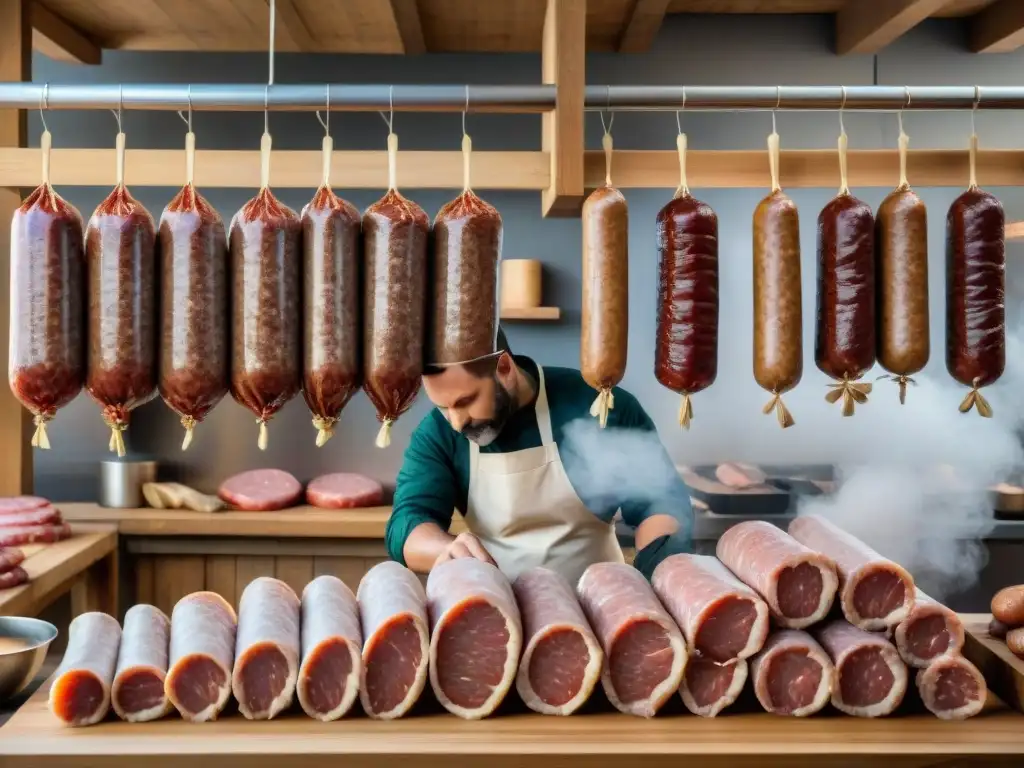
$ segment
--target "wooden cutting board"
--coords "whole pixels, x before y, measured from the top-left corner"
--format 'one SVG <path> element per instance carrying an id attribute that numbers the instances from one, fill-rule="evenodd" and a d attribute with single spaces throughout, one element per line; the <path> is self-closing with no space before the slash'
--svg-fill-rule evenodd
<path id="1" fill-rule="evenodd" d="M 961 618 L 967 631 L 964 654 L 983 674 L 992 692 L 1010 707 L 1024 714 L 1024 661 L 1010 652 L 1003 640 L 989 636 L 988 627 L 991 618 L 991 614 L 961 614 Z"/>

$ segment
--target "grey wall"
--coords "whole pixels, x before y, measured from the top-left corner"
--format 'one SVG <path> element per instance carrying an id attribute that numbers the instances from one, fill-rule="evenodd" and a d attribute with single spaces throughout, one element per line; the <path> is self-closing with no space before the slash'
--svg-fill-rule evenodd
<path id="1" fill-rule="evenodd" d="M 696 422 L 690 433 L 675 428 L 677 398 L 653 379 L 654 216 L 671 195 L 671 190 L 630 190 L 630 366 L 624 383 L 648 408 L 673 456 L 681 462 L 734 458 L 845 461 L 908 450 L 923 450 L 935 459 L 952 460 L 987 450 L 993 460 L 1017 459 L 1011 433 L 1019 400 L 1014 369 L 991 394 L 1001 421 L 958 418 L 955 407 L 962 392 L 948 383 L 943 360 L 943 220 L 958 188 L 922 190 L 930 212 L 933 359 L 926 372 L 932 381 L 911 392 L 909 406 L 899 411 L 893 389 L 884 386 L 855 419 L 842 420 L 822 399 L 827 380 L 813 367 L 814 220 L 834 189 L 792 191 L 801 211 L 804 258 L 805 376 L 788 401 L 799 423 L 785 433 L 759 411 L 766 397 L 751 378 L 750 219 L 765 190 L 696 190 L 717 211 L 720 219 L 722 300 L 718 382 L 695 399 Z M 1024 67 L 1024 53 L 979 57 L 965 53 L 958 27 L 938 21 L 923 25 L 877 56 L 836 57 L 831 51 L 831 24 L 826 17 L 670 17 L 651 52 L 639 55 L 592 55 L 588 61 L 588 82 L 652 84 L 1018 84 Z M 199 487 L 212 488 L 228 473 L 257 466 L 281 466 L 305 479 L 321 471 L 347 469 L 392 482 L 409 434 L 429 406 L 423 397 L 395 426 L 393 447 L 383 452 L 372 447 L 377 420 L 362 394 L 345 409 L 336 439 L 318 451 L 304 402 L 298 397 L 272 422 L 269 451 L 257 451 L 255 423 L 249 413 L 228 398 L 213 412 L 186 455 L 178 449 L 182 433 L 173 414 L 157 400 L 135 412 L 129 440 L 134 450 L 154 454 Z M 505 327 L 514 349 L 547 364 L 578 365 L 579 273 L 579 221 L 541 219 L 537 193 L 487 192 L 505 219 L 505 257 L 542 259 L 546 266 L 545 302 L 562 306 L 566 319 L 558 325 L 511 324 Z M 538 56 L 437 55 L 414 57 L 280 55 L 275 81 L 533 83 L 541 76 Z M 84 68 L 58 64 L 36 56 L 33 69 L 37 82 L 264 81 L 265 57 L 253 55 L 107 53 L 102 67 Z M 107 433 L 95 405 L 84 395 L 59 415 L 50 432 L 54 450 L 36 455 L 38 491 L 58 499 L 92 497 L 96 462 L 106 456 Z M 685 116 L 684 125 L 694 149 L 762 148 L 771 123 L 767 113 Z M 472 115 L 468 124 L 477 149 L 539 149 L 539 117 Z M 198 113 L 194 122 L 200 148 L 258 148 L 263 115 Z M 107 112 L 49 114 L 55 147 L 105 147 L 113 144 L 115 122 Z M 460 137 L 459 115 L 397 115 L 396 126 L 404 149 L 457 149 Z M 673 149 L 676 122 L 671 114 L 620 114 L 613 125 L 617 148 Z M 789 113 L 778 116 L 783 148 L 834 148 L 839 124 L 834 113 Z M 914 113 L 905 119 L 913 147 L 963 147 L 969 132 L 969 115 Z M 171 112 L 128 112 L 124 121 L 130 147 L 174 148 L 182 145 L 184 124 Z M 336 148 L 381 149 L 385 128 L 376 114 L 334 115 L 331 124 Z M 322 130 L 312 114 L 272 114 L 275 149 L 317 149 Z M 851 148 L 894 147 L 897 121 L 893 115 L 847 115 Z M 978 115 L 982 146 L 1024 147 L 1021 115 L 1004 112 Z M 1022 279 L 1020 246 L 1009 247 L 1010 326 L 1017 324 Z M 252 190 L 203 190 L 226 218 L 238 210 Z M 109 189 L 71 188 L 62 190 L 87 216 Z M 1012 221 L 1024 215 L 1024 193 L 1017 189 L 995 189 Z M 134 189 L 134 193 L 157 216 L 175 189 Z M 453 194 L 442 190 L 407 190 L 431 215 Z M 344 191 L 344 177 L 335 183 L 359 207 L 372 203 L 381 191 Z M 309 190 L 282 190 L 280 195 L 291 207 L 301 207 L 313 193 Z M 599 147 L 600 119 L 587 115 L 588 146 Z M 886 190 L 854 190 L 875 207 Z M 40 131 L 39 114 L 32 114 L 32 135 Z"/>

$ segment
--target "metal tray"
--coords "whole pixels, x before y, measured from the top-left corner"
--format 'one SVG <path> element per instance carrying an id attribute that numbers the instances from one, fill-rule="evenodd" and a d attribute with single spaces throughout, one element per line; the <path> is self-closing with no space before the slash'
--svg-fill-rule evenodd
<path id="1" fill-rule="evenodd" d="M 802 496 L 817 496 L 829 491 L 831 484 L 831 468 L 761 466 L 767 477 L 764 484 L 746 489 L 731 488 L 719 482 L 715 475 L 716 464 L 679 468 L 680 475 L 689 488 L 692 497 L 704 502 L 711 511 L 719 515 L 756 516 L 784 515 L 794 510 L 796 499 Z"/>

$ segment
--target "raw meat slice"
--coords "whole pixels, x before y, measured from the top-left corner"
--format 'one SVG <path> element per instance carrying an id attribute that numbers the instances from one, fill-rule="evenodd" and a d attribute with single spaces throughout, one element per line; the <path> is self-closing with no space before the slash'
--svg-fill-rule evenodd
<path id="1" fill-rule="evenodd" d="M 98 723 L 108 714 L 110 703 L 110 689 L 114 677 L 121 637 L 121 628 L 116 619 L 102 612 L 89 612 L 78 615 L 70 624 L 66 651 L 49 692 L 49 706 L 51 711 L 62 723 L 73 726 L 86 726 Z"/>
<path id="2" fill-rule="evenodd" d="M 10 589 L 19 586 L 28 582 L 29 578 L 27 571 L 21 566 L 14 566 L 4 572 L 0 573 L 0 590 Z"/>
<path id="3" fill-rule="evenodd" d="M 699 656 L 690 656 L 687 662 L 683 682 L 680 688 L 680 694 L 687 709 L 694 714 L 704 717 L 713 717 L 734 703 L 742 691 L 748 677 L 748 662 L 740 659 L 721 664 Z"/>
<path id="4" fill-rule="evenodd" d="M 412 571 L 393 561 L 385 561 L 374 566 L 363 577 L 357 591 L 363 638 L 360 698 L 364 710 L 371 718 L 392 719 L 403 716 L 417 702 L 423 691 L 428 676 L 429 646 L 427 600 L 422 583 Z"/>
<path id="5" fill-rule="evenodd" d="M 292 704 L 297 680 L 300 649 L 300 601 L 291 587 L 282 581 L 271 577 L 260 577 L 248 583 L 239 600 L 238 625 L 232 681 L 232 691 L 242 714 L 249 720 L 271 719 Z"/>
<path id="6" fill-rule="evenodd" d="M 361 657 L 362 641 L 359 612 L 356 598 L 345 583 L 333 575 L 321 575 L 306 585 L 301 598 L 301 626 L 302 660 L 298 673 L 296 689 L 300 704 L 308 716 L 325 722 L 338 719 L 348 712 L 358 696 L 362 665 Z"/>
<path id="7" fill-rule="evenodd" d="M 910 574 L 899 565 L 883 557 L 858 539 L 819 515 L 806 515 L 797 518 L 790 523 L 788 531 L 797 541 L 831 559 L 836 565 L 839 582 L 841 608 L 847 621 L 862 629 L 876 631 L 896 626 L 907 616 L 914 603 L 914 581 Z"/>
<path id="8" fill-rule="evenodd" d="M 311 481 L 306 490 L 306 497 L 309 504 L 320 508 L 335 509 L 366 507 L 376 506 L 382 503 L 384 493 L 382 485 L 377 481 L 359 474 L 345 473 L 333 473 L 318 477 Z"/>
<path id="9" fill-rule="evenodd" d="M 924 668 L 941 656 L 959 654 L 965 642 L 965 633 L 962 623 L 956 613 L 924 594 L 921 590 L 917 588 L 914 605 L 908 615 L 895 629 L 895 640 L 901 657 L 908 665 L 918 668 Z"/>
<path id="10" fill-rule="evenodd" d="M 57 525 L 37 525 L 0 527 L 0 547 L 7 547 L 38 543 L 54 543 L 69 538 L 71 534 L 70 524 L 64 523 Z"/>
<path id="11" fill-rule="evenodd" d="M 602 673 L 602 686 L 611 703 L 623 713 L 652 718 L 681 684 L 687 659 L 686 640 L 641 573 L 631 566 L 621 563 L 597 563 L 587 568 L 580 580 L 577 589 L 581 604 L 605 652 L 605 664 Z"/>
<path id="12" fill-rule="evenodd" d="M 126 611 L 116 671 L 111 691 L 111 703 L 116 714 L 123 720 L 130 722 L 145 722 L 161 718 L 174 709 L 165 692 L 165 679 L 168 667 L 170 635 L 170 621 L 164 612 L 152 605 L 138 604 Z"/>
<path id="13" fill-rule="evenodd" d="M 741 490 L 763 485 L 766 480 L 765 473 L 756 466 L 743 463 L 727 462 L 717 466 L 715 470 L 716 479 L 722 484 L 735 489 Z"/>
<path id="14" fill-rule="evenodd" d="M 434 567 L 429 574 L 426 590 L 431 628 L 429 675 L 432 687 L 437 698 L 448 711 L 465 719 L 478 719 L 488 716 L 500 705 L 514 681 L 522 645 L 521 621 L 514 594 L 505 576 L 494 565 L 470 558 L 445 561 Z"/>
<path id="15" fill-rule="evenodd" d="M 35 496 L 17 496 L 13 497 L 6 497 L 0 498 L 0 514 L 4 514 L 10 512 L 19 512 L 44 507 L 50 505 L 50 501 L 44 498 Z"/>
<path id="16" fill-rule="evenodd" d="M 988 693 L 987 685 L 983 675 L 970 661 L 956 654 L 941 657 L 925 668 L 918 671 L 916 678 L 917 689 L 926 708 L 942 720 L 963 720 L 978 714 L 984 707 Z"/>
<path id="17" fill-rule="evenodd" d="M 218 489 L 218 495 L 226 502 L 239 509 L 249 511 L 270 511 L 283 509 L 294 505 L 302 497 L 302 486 L 294 476 L 282 470 L 274 469 L 259 469 L 239 473 L 225 480 Z"/>
<path id="18" fill-rule="evenodd" d="M 570 585 L 560 574 L 543 567 L 536 567 L 519 574 L 512 586 L 521 614 L 525 649 L 521 658 L 516 679 L 517 692 L 528 707 L 543 714 L 568 715 L 575 711 L 587 701 L 600 677 L 604 658 L 603 652 Z"/>
<path id="19" fill-rule="evenodd" d="M 665 558 L 654 571 L 651 581 L 654 590 L 685 636 L 690 653 L 697 653 L 712 661 L 723 663 L 736 659 L 746 659 L 760 650 L 767 637 L 769 622 L 768 607 L 754 591 L 739 580 L 715 557 L 689 554 L 678 554 Z"/>
<path id="20" fill-rule="evenodd" d="M 0 574 L 5 573 L 20 565 L 25 559 L 24 552 L 20 549 L 14 547 L 0 548 Z"/>
<path id="21" fill-rule="evenodd" d="M 836 681 L 832 695 L 832 705 L 846 714 L 861 717 L 877 717 L 891 714 L 901 703 L 907 688 L 907 670 L 895 647 L 881 635 L 863 630 L 844 620 L 835 620 L 816 629 L 815 635 L 832 660 L 836 673 Z"/>
<path id="22" fill-rule="evenodd" d="M 61 525 L 63 521 L 60 510 L 50 505 L 46 505 L 37 508 L 5 512 L 0 509 L 0 528 L 45 525 Z"/>
<path id="23" fill-rule="evenodd" d="M 165 681 L 165 693 L 184 719 L 194 722 L 203 722 L 215 720 L 226 704 L 231 693 L 231 676 L 236 638 L 237 620 L 234 608 L 221 596 L 215 592 L 204 591 L 190 594 L 180 599 L 172 610 L 169 668 Z"/>
<path id="24" fill-rule="evenodd" d="M 753 678 L 755 695 L 763 708 L 773 714 L 805 717 L 820 711 L 829 701 L 835 685 L 835 669 L 825 651 L 806 631 L 783 629 L 772 633 L 762 650 L 751 662 L 751 674 Z"/>
<path id="25" fill-rule="evenodd" d="M 811 550 L 771 523 L 760 521 L 749 521 L 732 526 L 719 539 L 716 551 L 719 559 L 742 581 L 757 591 L 767 603 L 778 624 L 785 628 L 802 629 L 823 619 L 831 608 L 838 584 L 834 563 L 825 556 Z"/>

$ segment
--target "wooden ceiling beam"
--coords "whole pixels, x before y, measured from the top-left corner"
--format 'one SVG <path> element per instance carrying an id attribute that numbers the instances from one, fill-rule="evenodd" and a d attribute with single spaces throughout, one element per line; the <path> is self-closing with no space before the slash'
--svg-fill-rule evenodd
<path id="1" fill-rule="evenodd" d="M 32 2 L 29 11 L 32 30 L 32 42 L 35 49 L 52 59 L 79 64 L 100 65 L 102 58 L 102 49 L 84 33 L 61 17 L 38 2 Z"/>
<path id="2" fill-rule="evenodd" d="M 416 0 L 388 0 L 395 22 L 396 29 L 401 41 L 404 55 L 417 55 L 426 53 L 426 44 Z"/>
<path id="3" fill-rule="evenodd" d="M 618 43 L 618 51 L 625 53 L 637 53 L 649 50 L 663 23 L 669 4 L 671 0 L 636 0 Z"/>
<path id="4" fill-rule="evenodd" d="M 875 53 L 891 43 L 947 4 L 950 0 L 889 0 L 869 3 L 862 0 L 848 0 L 836 15 L 836 50 L 838 54 L 861 53 Z"/>
<path id="5" fill-rule="evenodd" d="M 1018 0 L 998 0 L 971 18 L 969 45 L 971 50 L 976 53 L 998 53 L 1014 51 L 1024 45 L 1024 4 Z"/>
<path id="6" fill-rule="evenodd" d="M 313 36 L 297 11 L 294 0 L 277 0 L 276 7 L 278 16 L 275 36 L 279 38 L 275 43 L 279 44 L 281 50 L 292 52 L 308 52 L 317 49 Z M 269 11 L 270 0 L 266 0 L 267 6 Z"/>
<path id="7" fill-rule="evenodd" d="M 542 115 L 542 150 L 550 155 L 550 185 L 542 194 L 542 215 L 555 217 L 578 216 L 583 202 L 584 108 L 585 82 L 586 0 L 547 0 L 542 42 L 542 79 L 545 84 L 553 84 L 556 88 L 556 109 Z"/>

